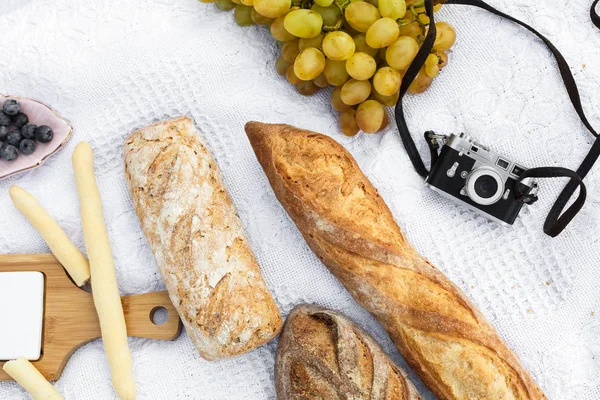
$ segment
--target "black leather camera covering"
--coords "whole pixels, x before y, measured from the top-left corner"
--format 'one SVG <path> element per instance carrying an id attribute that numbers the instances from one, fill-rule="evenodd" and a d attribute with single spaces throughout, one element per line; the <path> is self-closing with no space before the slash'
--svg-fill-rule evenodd
<path id="1" fill-rule="evenodd" d="M 507 199 L 500 198 L 497 202 L 491 205 L 482 205 L 475 202 L 465 195 L 459 193 L 465 186 L 466 179 L 461 176 L 463 172 L 470 173 L 473 169 L 475 160 L 463 154 L 461 157 L 458 151 L 447 146 L 443 146 L 437 161 L 433 166 L 426 182 L 430 185 L 454 197 L 463 202 L 492 216 L 497 219 L 506 223 L 512 225 L 516 219 L 524 203 L 517 200 L 515 194 L 515 186 L 517 181 L 509 177 L 505 183 L 504 191 L 510 188 L 510 193 Z M 447 173 L 456 161 L 459 165 L 454 175 L 450 177 Z"/>

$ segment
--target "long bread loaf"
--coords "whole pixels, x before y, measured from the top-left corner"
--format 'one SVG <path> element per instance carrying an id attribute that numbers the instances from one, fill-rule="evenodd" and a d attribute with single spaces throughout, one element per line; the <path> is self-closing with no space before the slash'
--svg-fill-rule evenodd
<path id="1" fill-rule="evenodd" d="M 317 306 L 305 304 L 295 307 L 287 318 L 278 345 L 275 370 L 275 379 L 277 398 L 281 400 L 311 400 L 315 399 L 332 400 L 342 399 L 365 400 L 422 400 L 416 390 L 405 374 L 384 352 L 371 336 L 343 315 Z"/>
<path id="2" fill-rule="evenodd" d="M 218 167 L 190 118 L 181 117 L 155 124 L 136 131 L 126 140 L 124 151 L 127 178 L 135 209 L 173 303 L 179 313 L 188 333 L 201 355 L 208 360 L 237 355 L 267 342 L 279 332 L 282 323 L 279 311 L 261 275 L 259 267 L 249 245 L 234 206 L 223 184 Z"/>
<path id="3" fill-rule="evenodd" d="M 351 156 L 343 147 L 327 136 L 285 125 L 270 125 L 253 122 L 246 124 L 247 135 L 278 199 L 282 203 L 312 249 L 362 306 L 372 313 L 385 328 L 400 351 L 429 388 L 441 399 L 471 400 L 476 399 L 545 399 L 544 395 L 513 353 L 467 297 L 409 244 L 385 203 Z"/>

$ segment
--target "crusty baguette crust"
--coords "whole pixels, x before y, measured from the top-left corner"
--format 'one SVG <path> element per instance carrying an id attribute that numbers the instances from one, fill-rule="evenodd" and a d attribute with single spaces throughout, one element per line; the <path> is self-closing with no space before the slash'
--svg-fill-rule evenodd
<path id="1" fill-rule="evenodd" d="M 371 336 L 343 315 L 314 305 L 303 304 L 295 307 L 287 318 L 278 345 L 275 369 L 275 379 L 277 398 L 283 400 L 311 400 L 317 398 L 325 400 L 418 400 L 422 399 L 404 373 L 384 352 Z"/>
<path id="2" fill-rule="evenodd" d="M 282 323 L 279 311 L 263 279 L 233 204 L 225 188 L 217 165 L 189 117 L 181 117 L 150 125 L 135 132 L 126 140 L 124 151 L 126 175 L 135 209 L 173 303 L 178 311 L 189 335 L 203 358 L 211 360 L 240 354 L 267 342 L 279 332 Z"/>
<path id="3" fill-rule="evenodd" d="M 388 332 L 397 347 L 428 387 L 441 399 L 545 399 L 544 395 L 513 353 L 467 297 L 408 243 L 387 206 L 351 156 L 343 147 L 327 136 L 285 125 L 270 125 L 253 122 L 246 124 L 247 135 L 276 195 L 288 212 L 313 250 L 360 303 L 375 316 Z"/>

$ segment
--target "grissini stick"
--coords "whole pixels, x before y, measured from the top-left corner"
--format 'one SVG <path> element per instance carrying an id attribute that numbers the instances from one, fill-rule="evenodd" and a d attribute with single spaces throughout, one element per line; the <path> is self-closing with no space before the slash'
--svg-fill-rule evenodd
<path id="1" fill-rule="evenodd" d="M 359 303 L 374 315 L 386 330 L 407 361 L 428 387 L 442 400 L 503 399 L 545 399 L 544 395 L 519 360 L 463 292 L 411 246 L 385 203 L 349 153 L 339 144 L 327 136 L 285 125 L 271 125 L 251 122 L 246 125 L 247 135 L 277 197 L 292 218 L 312 249 Z"/>
<path id="2" fill-rule="evenodd" d="M 98 315 L 105 349 L 110 367 L 113 385 L 118 396 L 123 400 L 131 400 L 136 398 L 136 388 L 133 376 L 132 359 L 127 340 L 127 332 L 108 235 L 104 221 L 102 204 L 94 173 L 94 156 L 91 146 L 86 142 L 81 142 L 76 146 L 72 158 L 76 184 L 79 199 L 84 239 L 90 263 L 92 291 L 95 305 Z"/>
<path id="3" fill-rule="evenodd" d="M 60 394 L 26 358 L 19 358 L 18 359 L 9 361 L 4 364 L 3 370 L 22 386 L 30 395 L 35 400 L 65 400 Z"/>
<path id="4" fill-rule="evenodd" d="M 88 260 L 70 240 L 64 231 L 40 204 L 35 197 L 23 189 L 17 186 L 12 186 L 9 190 L 10 196 L 16 208 L 24 215 L 45 241 L 54 255 L 63 266 L 76 284 L 81 287 L 90 279 L 90 270 Z"/>

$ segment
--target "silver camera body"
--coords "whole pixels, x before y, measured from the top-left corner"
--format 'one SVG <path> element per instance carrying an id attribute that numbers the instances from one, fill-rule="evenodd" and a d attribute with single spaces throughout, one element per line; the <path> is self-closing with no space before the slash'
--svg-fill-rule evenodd
<path id="1" fill-rule="evenodd" d="M 526 168 L 504 156 L 495 153 L 485 146 L 475 141 L 468 135 L 461 133 L 460 135 L 436 136 L 435 140 L 445 142 L 439 156 L 426 180 L 426 185 L 436 191 L 463 204 L 468 208 L 502 224 L 512 225 L 519 213 L 524 203 L 517 196 L 515 188 L 519 185 L 519 191 L 534 197 L 537 193 L 537 182 L 530 178 L 526 178 L 519 182 L 519 178 Z"/>

